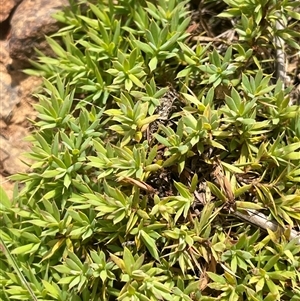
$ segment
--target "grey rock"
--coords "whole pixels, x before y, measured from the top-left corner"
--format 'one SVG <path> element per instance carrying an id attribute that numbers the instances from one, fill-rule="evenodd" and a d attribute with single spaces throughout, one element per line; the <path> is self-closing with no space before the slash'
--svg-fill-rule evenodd
<path id="1" fill-rule="evenodd" d="M 0 107 L 0 119 L 4 121 L 6 123 L 8 123 L 11 117 L 12 112 L 12 108 L 20 102 L 20 100 L 18 96 L 18 87 L 14 85 L 11 76 L 8 74 L 6 69 L 4 65 L 0 64 L 0 100 L 1 98 Z"/>
<path id="2" fill-rule="evenodd" d="M 58 31 L 60 27 L 59 22 L 53 18 L 53 14 L 63 9 L 63 7 L 68 6 L 69 4 L 68 0 L 23 0 L 14 13 L 11 20 L 11 33 L 9 43 L 9 49 L 10 57 L 15 61 L 14 66 L 18 68 L 23 68 L 30 65 L 29 63 L 29 59 L 35 59 L 35 47 L 49 56 L 52 52 L 49 46 L 46 42 L 44 36 Z"/>

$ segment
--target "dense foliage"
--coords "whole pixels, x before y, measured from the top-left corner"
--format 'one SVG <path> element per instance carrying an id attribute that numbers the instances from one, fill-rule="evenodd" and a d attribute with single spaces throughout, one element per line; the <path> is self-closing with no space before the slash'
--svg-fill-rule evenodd
<path id="1" fill-rule="evenodd" d="M 4 289 L 0 293 L 1 300 L 128 301 L 172 300 L 177 301 L 208 300 L 241 301 L 300 300 L 300 247 L 298 238 L 291 239 L 291 231 L 297 231 L 300 218 L 300 110 L 282 81 L 275 77 L 277 37 L 288 46 L 287 53 L 293 58 L 298 50 L 300 13 L 296 11 L 298 1 L 278 0 L 203 0 L 197 8 L 187 1 L 100 0 L 81 3 L 74 2 L 71 9 L 56 15 L 57 20 L 66 25 L 56 34 L 47 39 L 56 56 L 46 57 L 41 52 L 30 74 L 42 74 L 45 78 L 43 90 L 37 96 L 38 120 L 32 121 L 35 130 L 28 139 L 32 142 L 31 152 L 27 154 L 30 172 L 13 176 L 20 186 L 12 201 L 1 195 L 1 225 L 0 283 Z M 278 227 L 278 231 L 261 231 L 260 227 L 238 219 L 237 211 L 247 217 L 252 212 L 261 213 Z M 221 25 L 226 29 L 217 37 L 207 37 L 209 31 L 216 32 Z M 284 28 L 276 28 L 277 21 L 283 22 Z M 212 15 L 208 21 L 203 16 L 209 11 Z"/>

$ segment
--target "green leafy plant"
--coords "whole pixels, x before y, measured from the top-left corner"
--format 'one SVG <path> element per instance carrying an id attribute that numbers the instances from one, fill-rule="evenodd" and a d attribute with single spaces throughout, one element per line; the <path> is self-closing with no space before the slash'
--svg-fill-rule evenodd
<path id="1" fill-rule="evenodd" d="M 47 40 L 56 55 L 49 58 L 40 53 L 38 60 L 27 73 L 42 75 L 44 79 L 43 89 L 36 96 L 39 101 L 35 106 L 38 116 L 32 123 L 35 129 L 27 139 L 33 145 L 26 155 L 30 169 L 27 173 L 12 175 L 19 189 L 10 201 L 1 189 L 0 210 L 1 227 L 0 282 L 4 289 L 0 294 L 1 300 L 113 301 L 196 300 L 265 300 L 296 300 L 300 299 L 299 278 L 300 246 L 295 234 L 300 218 L 299 169 L 300 163 L 299 105 L 290 103 L 290 88 L 284 88 L 282 81 L 275 79 L 270 69 L 272 58 L 260 59 L 257 45 L 264 47 L 278 34 L 290 45 L 295 46 L 299 16 L 291 1 L 203 1 L 202 6 L 209 8 L 219 3 L 223 12 L 217 11 L 214 18 L 232 18 L 237 39 L 229 45 L 213 39 L 208 44 L 193 40 L 191 3 L 178 1 L 99 1 L 75 4 L 55 17 L 66 26 Z M 289 26 L 278 32 L 273 28 L 279 10 Z M 265 219 L 263 225 L 253 222 L 253 215 Z"/>

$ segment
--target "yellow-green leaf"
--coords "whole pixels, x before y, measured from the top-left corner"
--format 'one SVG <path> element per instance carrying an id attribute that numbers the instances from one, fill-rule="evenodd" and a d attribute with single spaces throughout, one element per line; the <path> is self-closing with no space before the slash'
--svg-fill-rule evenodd
<path id="1" fill-rule="evenodd" d="M 154 258 L 158 261 L 160 261 L 156 245 L 155 244 L 155 240 L 148 235 L 145 231 L 141 230 L 140 233 L 142 239 L 150 253 L 153 257 Z"/>

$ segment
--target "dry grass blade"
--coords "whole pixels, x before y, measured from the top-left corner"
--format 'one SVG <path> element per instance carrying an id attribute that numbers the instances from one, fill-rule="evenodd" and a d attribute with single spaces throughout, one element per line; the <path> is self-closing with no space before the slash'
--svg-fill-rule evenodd
<path id="1" fill-rule="evenodd" d="M 10 252 L 8 248 L 3 240 L 0 235 L 0 244 L 1 242 L 0 250 L 2 250 L 8 261 L 12 266 L 14 270 L 18 276 L 21 282 L 24 286 L 28 292 L 31 297 L 33 301 L 38 301 L 38 299 L 34 293 L 32 289 L 24 276 L 17 263 L 17 262 L 14 257 Z"/>

